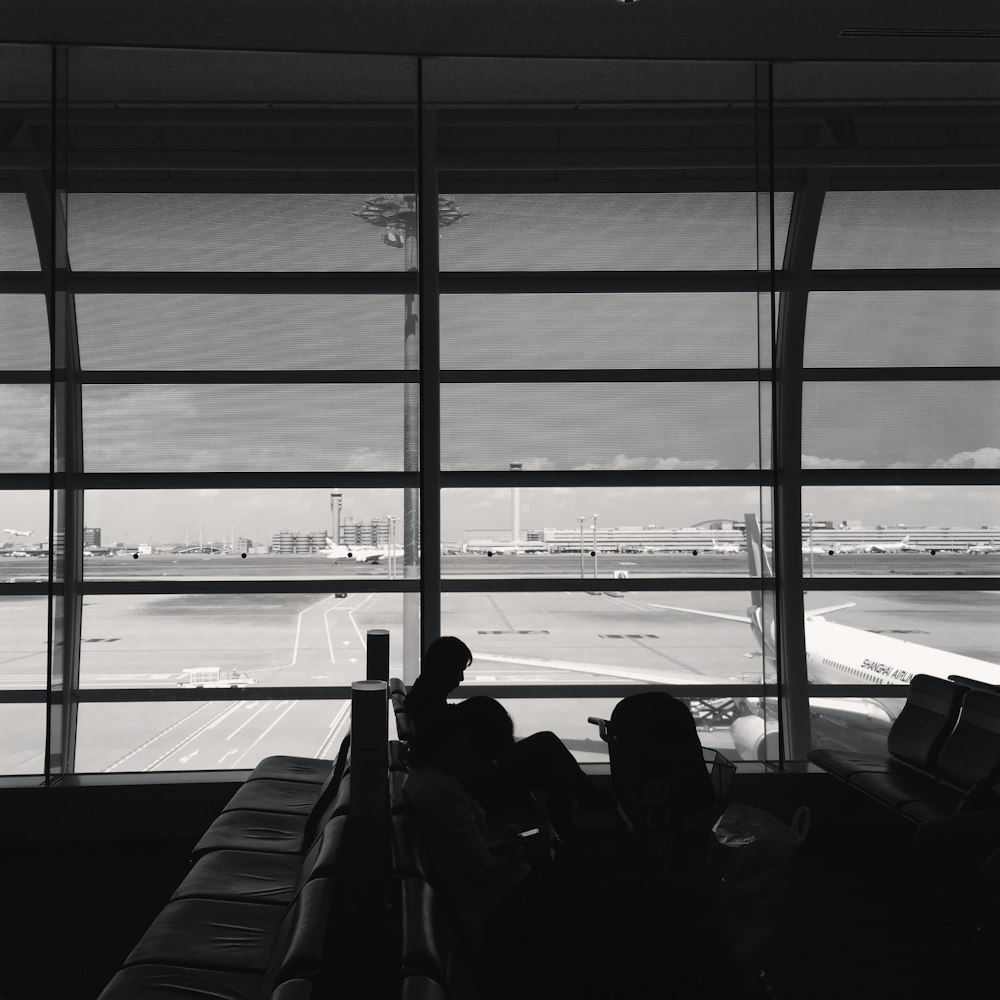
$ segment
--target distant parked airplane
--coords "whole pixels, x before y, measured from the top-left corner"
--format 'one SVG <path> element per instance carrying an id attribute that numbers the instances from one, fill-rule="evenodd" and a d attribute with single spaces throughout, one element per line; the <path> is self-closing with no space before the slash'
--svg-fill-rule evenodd
<path id="1" fill-rule="evenodd" d="M 16 536 L 25 537 L 29 537 L 34 533 L 30 530 L 23 530 L 8 528 L 3 529 L 4 533 Z"/>
<path id="2" fill-rule="evenodd" d="M 742 547 L 737 543 L 720 543 L 716 538 L 712 538 L 712 548 L 696 549 L 692 549 L 692 555 L 697 555 L 702 551 L 707 553 L 726 554 L 737 554 L 742 551 Z"/>

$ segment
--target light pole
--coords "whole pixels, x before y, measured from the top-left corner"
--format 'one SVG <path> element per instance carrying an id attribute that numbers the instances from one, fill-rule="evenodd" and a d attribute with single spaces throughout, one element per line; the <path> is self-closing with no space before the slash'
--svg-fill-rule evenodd
<path id="1" fill-rule="evenodd" d="M 367 199 L 361 209 L 353 214 L 371 225 L 383 229 L 382 244 L 404 251 L 403 266 L 406 272 L 418 270 L 418 208 L 416 194 L 379 194 Z M 419 489 L 407 487 L 403 492 L 403 578 L 419 578 Z M 406 472 L 419 472 L 419 384 L 408 380 L 404 385 L 403 418 L 403 467 Z M 403 596 L 403 651 L 404 675 L 416 679 L 420 649 L 419 593 L 406 592 Z M 405 371 L 419 371 L 418 315 L 415 310 L 416 294 L 406 291 L 404 301 L 404 331 L 403 358 Z M 459 212 L 454 200 L 439 196 L 437 210 L 438 228 L 446 228 L 457 223 L 469 213 Z"/>
<path id="2" fill-rule="evenodd" d="M 584 579 L 585 574 L 584 551 L 584 530 L 585 516 L 580 515 L 578 519 L 580 527 L 580 576 L 581 580 Z"/>
<path id="3" fill-rule="evenodd" d="M 809 553 L 810 579 L 814 574 L 814 562 L 813 539 L 813 526 L 814 514 L 810 512 L 806 514 L 808 521 L 808 537 Z"/>
<path id="4" fill-rule="evenodd" d="M 593 539 L 593 571 L 594 579 L 596 580 L 598 576 L 598 560 L 597 527 L 598 515 L 592 515 Z"/>

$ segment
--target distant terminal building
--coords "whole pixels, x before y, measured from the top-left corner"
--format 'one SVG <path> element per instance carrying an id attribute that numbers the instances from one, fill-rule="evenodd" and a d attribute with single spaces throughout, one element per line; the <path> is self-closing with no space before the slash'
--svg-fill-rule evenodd
<path id="1" fill-rule="evenodd" d="M 340 536 L 338 540 L 340 544 L 358 546 L 387 546 L 390 539 L 390 521 L 389 517 L 384 517 L 365 522 L 356 522 L 349 518 L 340 523 Z"/>
<path id="2" fill-rule="evenodd" d="M 272 536 L 272 550 L 275 554 L 290 555 L 311 554 L 321 552 L 326 549 L 328 536 L 326 530 L 317 530 L 304 533 L 285 529 Z"/>

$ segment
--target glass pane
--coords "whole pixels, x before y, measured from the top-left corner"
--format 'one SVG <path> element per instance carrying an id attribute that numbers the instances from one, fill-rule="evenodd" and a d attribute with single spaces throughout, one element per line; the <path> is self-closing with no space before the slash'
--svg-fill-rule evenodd
<path id="1" fill-rule="evenodd" d="M 0 502 L 3 506 L 0 542 L 0 578 L 16 577 L 19 583 L 25 578 L 47 573 L 47 563 L 30 556 L 48 555 L 49 495 L 45 490 L 11 490 L 0 493 Z"/>
<path id="2" fill-rule="evenodd" d="M 81 677 L 83 688 L 196 687 L 209 681 L 212 687 L 232 686 L 236 691 L 258 687 L 348 685 L 366 675 L 366 630 L 381 627 L 402 639 L 403 595 L 367 594 L 204 594 L 88 596 L 82 618 Z M 390 647 L 390 657 L 398 660 L 401 653 L 399 640 Z"/>
<path id="3" fill-rule="evenodd" d="M 757 240 L 757 203 L 754 191 L 726 191 L 718 192 L 665 192 L 464 194 L 456 198 L 458 208 L 469 216 L 441 233 L 441 270 L 476 271 L 601 270 L 620 271 L 715 270 L 753 270 L 759 266 Z M 792 198 L 781 192 L 775 198 L 775 232 L 785 232 Z"/>
<path id="4" fill-rule="evenodd" d="M 768 461 L 770 416 L 759 407 L 758 383 L 625 383 L 570 383 L 442 385 L 442 467 L 450 470 L 508 468 L 512 461 L 520 462 L 524 469 L 669 469 L 758 468 L 762 457 Z"/>
<path id="5" fill-rule="evenodd" d="M 898 592 L 825 592 L 806 595 L 806 639 L 809 680 L 829 684 L 907 684 L 915 672 L 944 677 L 955 674 L 995 684 L 1000 682 L 1000 657 L 998 650 L 1000 594 L 994 592 Z M 839 726 L 842 744 L 853 748 L 868 733 L 881 740 L 902 706 L 904 698 L 869 697 L 860 699 L 813 699 L 813 711 L 819 722 L 814 740 L 819 745 L 839 745 L 829 742 Z"/>
<path id="6" fill-rule="evenodd" d="M 832 191 L 827 194 L 816 246 L 814 266 L 818 268 L 994 268 L 1000 266 L 1000 192 L 991 190 L 918 190 L 914 191 Z"/>
<path id="7" fill-rule="evenodd" d="M 802 490 L 802 508 L 815 516 L 804 515 L 803 550 L 807 557 L 806 574 L 818 576 L 884 575 L 943 576 L 966 575 L 989 576 L 1000 575 L 1000 486 L 915 486 L 871 487 L 809 487 Z"/>
<path id="8" fill-rule="evenodd" d="M 0 411 L 4 416 L 0 429 L 0 465 L 6 472 L 27 473 L 48 472 L 49 465 L 49 387 L 45 385 L 34 385 L 0 384 Z"/>
<path id="9" fill-rule="evenodd" d="M 729 592 L 636 592 L 613 596 L 607 593 L 551 592 L 445 593 L 442 597 L 442 633 L 460 636 L 471 648 L 475 660 L 466 674 L 466 684 L 543 684 L 674 683 L 710 685 L 759 682 L 762 674 L 759 645 L 747 615 L 748 592 L 744 590 Z"/>
<path id="10" fill-rule="evenodd" d="M 600 739 L 598 727 L 587 720 L 591 717 L 607 720 L 620 698 L 529 699 L 500 697 L 501 701 L 514 720 L 515 738 L 519 739 L 540 731 L 554 731 L 580 763 L 608 763 L 608 745 Z M 728 723 L 711 722 L 704 716 L 706 703 L 699 699 L 685 699 L 695 715 L 699 738 L 703 747 L 716 749 L 735 760 L 735 748 Z M 714 706 L 734 701 L 723 696 L 707 700 Z"/>
<path id="11" fill-rule="evenodd" d="M 0 264 L 0 270 L 15 270 L 36 271 L 40 270 L 39 256 L 27 201 L 25 195 L 18 192 L 0 192 Z"/>
<path id="12" fill-rule="evenodd" d="M 79 711 L 76 771 L 84 773 L 110 773 L 250 769 L 270 753 L 333 759 L 350 724 L 350 702 L 299 700 L 273 702 L 237 700 L 228 701 L 107 704 L 81 704 Z"/>
<path id="13" fill-rule="evenodd" d="M 3 344 L 3 355 L 0 366 L 9 370 L 38 369 L 48 368 L 50 361 L 50 345 L 45 298 L 39 295 L 0 295 L 0 340 Z"/>
<path id="14" fill-rule="evenodd" d="M 246 578 L 291 579 L 341 577 L 391 579 L 404 575 L 404 490 L 352 490 L 293 489 L 205 490 L 90 490 L 85 494 L 84 572 L 87 579 L 123 579 L 194 580 Z"/>
<path id="15" fill-rule="evenodd" d="M 45 704 L 0 704 L 0 771 L 1 775 L 40 775 L 44 773 L 45 727 Z"/>
<path id="16" fill-rule="evenodd" d="M 444 295 L 441 300 L 441 361 L 443 369 L 568 368 L 597 368 L 756 367 L 758 353 L 757 296 L 746 293 L 666 293 L 622 294 L 574 294 Z"/>
<path id="17" fill-rule="evenodd" d="M 920 366 L 1000 366 L 1000 291 L 965 290 L 961 291 L 931 290 L 903 291 L 814 292 L 810 293 L 805 345 L 805 367 Z"/>
<path id="18" fill-rule="evenodd" d="M 809 468 L 928 468 L 938 469 L 997 468 L 1000 464 L 1000 450 L 996 446 L 995 428 L 1000 426 L 1000 383 L 984 381 L 948 382 L 879 382 L 804 383 L 803 390 L 803 466 Z"/>
<path id="19" fill-rule="evenodd" d="M 403 387 L 399 385 L 338 384 L 334 385 L 198 385 L 86 385 L 83 406 L 87 471 L 284 470 L 400 470 L 403 464 Z"/>
<path id="20" fill-rule="evenodd" d="M 47 628 L 48 602 L 44 596 L 12 596 L 0 596 L 0 662 L 3 666 L 1 684 L 5 690 L 41 690 L 47 687 Z M 10 562 L 36 562 L 36 560 L 14 560 L 0 555 L 0 572 L 5 583 L 9 581 L 8 571 Z"/>
<path id="21" fill-rule="evenodd" d="M 481 577 L 571 577 L 600 580 L 608 590 L 625 589 L 631 577 L 723 575 L 746 575 L 745 517 L 730 512 L 756 510 L 768 495 L 755 488 L 644 488 L 619 486 L 606 488 L 522 488 L 516 485 L 516 472 L 508 488 L 443 490 L 442 495 L 442 573 L 446 576 Z"/>
<path id="22" fill-rule="evenodd" d="M 400 369 L 404 367 L 403 341 L 406 305 L 403 296 L 375 295 L 77 295 L 76 303 L 82 365 L 85 369 L 166 370 L 216 369 Z"/>
<path id="23" fill-rule="evenodd" d="M 70 257 L 75 270 L 173 271 L 399 271 L 404 261 L 394 248 L 382 243 L 369 224 L 353 214 L 364 206 L 364 194 L 184 193 L 113 193 L 80 192 L 72 195 L 69 222 Z"/>

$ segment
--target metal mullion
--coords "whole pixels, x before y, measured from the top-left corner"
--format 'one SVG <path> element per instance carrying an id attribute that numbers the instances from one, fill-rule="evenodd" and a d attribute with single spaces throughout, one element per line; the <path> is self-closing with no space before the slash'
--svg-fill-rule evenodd
<path id="1" fill-rule="evenodd" d="M 55 370 L 13 370 L 9 371 L 0 371 L 0 384 L 41 384 L 48 385 L 53 378 L 59 377 Z"/>
<path id="2" fill-rule="evenodd" d="M 242 369 L 134 370 L 89 370 L 81 374 L 80 379 L 85 384 L 195 385 L 216 384 L 290 385 L 311 384 L 404 384 L 418 381 L 418 373 L 401 370 L 368 369 L 342 370 Z"/>
<path id="3" fill-rule="evenodd" d="M 442 592 L 466 593 L 517 592 L 575 592 L 588 593 L 595 590 L 594 578 L 564 577 L 444 577 L 440 579 Z M 777 587 L 773 578 L 759 579 L 713 576 L 709 577 L 664 577 L 630 578 L 627 583 L 628 592 L 696 591 L 721 592 L 745 592 L 751 589 L 772 591 Z M 620 581 L 604 579 L 596 581 L 599 585 L 613 586 Z"/>
<path id="4" fill-rule="evenodd" d="M 69 279 L 71 290 L 78 294 L 164 294 L 168 293 L 270 295 L 293 294 L 328 295 L 351 294 L 402 294 L 417 290 L 417 278 L 410 272 L 258 272 L 252 271 L 230 272 L 195 271 L 155 272 L 111 271 L 73 272 Z"/>
<path id="5" fill-rule="evenodd" d="M 310 594 L 340 591 L 346 587 L 355 593 L 419 593 L 419 581 L 400 579 L 395 580 L 346 577 L 323 577 L 290 579 L 261 577 L 243 578 L 235 576 L 226 580 L 211 580 L 189 579 L 173 582 L 157 579 L 125 578 L 118 580 L 84 580 L 80 588 L 85 596 L 164 595 L 269 594 Z"/>
<path id="6" fill-rule="evenodd" d="M 804 619 L 801 523 L 802 519 L 802 421 L 804 340 L 809 291 L 809 280 L 827 185 L 826 173 L 811 173 L 794 197 L 785 250 L 784 269 L 792 280 L 789 288 L 780 296 L 777 321 L 777 354 L 775 366 L 783 374 L 776 386 L 776 450 L 774 466 L 777 471 L 774 523 L 774 549 L 780 586 L 779 644 L 778 677 L 785 694 L 785 731 L 782 744 L 792 759 L 804 759 L 811 748 L 811 727 L 806 688 L 808 679 Z M 768 108 L 774 108 L 773 78 L 769 67 Z M 769 146 L 774 153 L 772 133 Z"/>
<path id="7" fill-rule="evenodd" d="M 424 101 L 424 58 L 417 58 L 418 150 L 417 175 L 420 211 L 418 216 L 420 303 L 420 531 L 421 587 L 419 651 L 421 655 L 430 643 L 441 634 L 441 430 L 440 333 L 440 273 L 438 159 L 438 123 L 436 110 Z M 415 657 L 405 657 L 403 666 L 405 682 L 413 683 L 420 669 Z"/>
<path id="8" fill-rule="evenodd" d="M 31 294 L 44 295 L 47 290 L 47 286 L 44 274 L 39 271 L 7 271 L 0 273 L 0 295 L 9 294 Z"/>
<path id="9" fill-rule="evenodd" d="M 862 469 L 816 470 L 802 470 L 802 485 L 816 486 L 837 485 L 865 486 L 904 485 L 920 486 L 979 485 L 1000 485 L 1000 469 L 922 469 L 918 468 L 880 469 L 866 468 Z"/>
<path id="10" fill-rule="evenodd" d="M 838 368 L 806 368 L 803 372 L 803 381 L 852 381 L 857 382 L 876 381 L 980 381 L 1000 379 L 1000 366 L 950 366 L 892 367 Z"/>
<path id="11" fill-rule="evenodd" d="M 936 591 L 940 590 L 971 591 L 1000 591 L 1000 577 L 956 576 L 909 576 L 895 575 L 890 577 L 874 576 L 814 577 L 809 579 L 806 590 L 819 592 L 834 591 Z"/>
<path id="12" fill-rule="evenodd" d="M 368 472 L 326 470 L 309 472 L 298 471 L 194 472 L 185 471 L 167 472 L 93 472 L 81 474 L 77 480 L 81 489 L 158 489 L 165 490 L 207 488 L 226 489 L 272 489 L 348 487 L 359 488 L 390 488 L 401 489 L 416 486 L 418 482 L 417 474 L 403 471 L 376 471 Z"/>
<path id="13" fill-rule="evenodd" d="M 111 689 L 83 688 L 78 692 L 78 702 L 95 704 L 151 702 L 254 701 L 274 701 L 290 699 L 305 700 L 351 700 L 351 690 L 350 686 L 311 687 L 299 686 L 255 687 L 214 689 L 210 688 L 187 689 L 179 688 L 115 688 Z"/>
<path id="14" fill-rule="evenodd" d="M 0 490 L 48 490 L 52 485 L 59 489 L 64 484 L 65 480 L 63 476 L 59 474 L 52 476 L 46 473 L 0 473 Z"/>
<path id="15" fill-rule="evenodd" d="M 728 382 L 754 382 L 769 381 L 774 375 L 769 369 L 733 368 L 646 369 L 616 368 L 592 369 L 537 369 L 447 369 L 440 372 L 441 383 L 557 383 L 592 382 L 625 384 L 639 382 L 657 383 Z"/>
<path id="16" fill-rule="evenodd" d="M 440 294 L 478 294 L 491 295 L 521 293 L 538 294 L 586 294 L 696 292 L 757 292 L 758 275 L 755 270 L 703 271 L 628 271 L 580 270 L 576 271 L 519 271 L 488 272 L 447 271 L 440 274 Z M 775 279 L 781 283 L 782 277 L 778 273 Z"/>
<path id="17" fill-rule="evenodd" d="M 963 291 L 1000 289 L 1000 268 L 887 268 L 883 269 L 847 269 L 825 270 L 813 269 L 808 278 L 809 288 L 813 291 L 839 291 L 954 290 Z"/>

